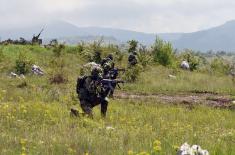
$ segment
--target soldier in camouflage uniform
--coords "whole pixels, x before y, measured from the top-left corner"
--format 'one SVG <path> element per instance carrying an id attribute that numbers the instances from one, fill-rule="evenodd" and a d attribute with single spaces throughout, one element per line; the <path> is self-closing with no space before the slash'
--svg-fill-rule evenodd
<path id="1" fill-rule="evenodd" d="M 113 61 L 113 57 L 112 54 L 109 54 L 106 58 L 102 59 L 101 64 L 101 66 L 103 70 L 103 78 L 110 78 L 109 72 L 114 69 L 114 65 L 115 65 Z"/>
<path id="2" fill-rule="evenodd" d="M 101 64 L 101 65 L 103 69 L 103 78 L 108 79 L 112 79 L 112 80 L 117 78 L 117 74 L 118 73 L 114 72 L 114 68 L 115 64 L 113 60 L 113 55 L 111 54 L 109 54 L 106 58 L 102 59 Z M 112 91 L 111 89 L 109 95 L 111 97 L 113 97 L 114 90 L 116 88 L 116 84 L 112 84 L 112 89 L 113 87 Z"/>
<path id="3" fill-rule="evenodd" d="M 108 101 L 106 97 L 107 95 L 105 91 L 103 90 L 101 85 L 99 82 L 100 79 L 102 79 L 102 69 L 98 67 L 94 67 L 91 72 L 91 75 L 89 76 L 83 76 L 83 77 L 78 79 L 77 85 L 77 89 L 78 97 L 80 101 L 81 109 L 82 107 L 83 112 L 91 117 L 93 116 L 92 113 L 92 108 L 100 104 L 101 104 L 101 113 L 104 118 L 105 118 L 108 105 Z"/>
<path id="4" fill-rule="evenodd" d="M 137 53 L 135 52 L 134 52 L 130 54 L 128 58 L 128 66 L 130 67 L 135 66 L 138 62 L 136 57 Z"/>

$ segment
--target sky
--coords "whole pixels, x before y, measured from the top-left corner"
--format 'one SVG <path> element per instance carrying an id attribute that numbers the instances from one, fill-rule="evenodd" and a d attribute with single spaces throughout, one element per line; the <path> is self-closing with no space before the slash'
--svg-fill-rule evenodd
<path id="1" fill-rule="evenodd" d="M 67 21 L 80 27 L 89 26 L 107 27 L 131 30 L 148 33 L 183 32 L 194 32 L 200 30 L 206 29 L 220 25 L 227 21 L 235 19 L 235 0 L 115 0 L 117 1 L 111 0 L 0 0 L 0 29 L 9 29 L 19 27 L 27 27 L 41 23 L 45 23 L 57 20 Z"/>

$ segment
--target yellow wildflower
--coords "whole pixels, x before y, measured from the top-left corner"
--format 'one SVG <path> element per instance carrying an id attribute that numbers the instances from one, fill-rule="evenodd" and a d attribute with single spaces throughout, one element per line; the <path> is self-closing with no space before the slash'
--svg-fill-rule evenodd
<path id="1" fill-rule="evenodd" d="M 161 151 L 161 146 L 154 146 L 153 150 L 154 148 L 154 151 L 159 152 L 157 151 Z"/>
<path id="2" fill-rule="evenodd" d="M 134 155 L 134 152 L 131 150 L 129 150 L 128 153 L 128 155 Z"/>
<path id="3" fill-rule="evenodd" d="M 160 146 L 161 144 L 162 143 L 158 140 L 155 140 L 153 144 L 155 146 Z"/>
<path id="4" fill-rule="evenodd" d="M 21 145 L 25 145 L 27 141 L 27 139 L 20 139 L 20 143 Z"/>

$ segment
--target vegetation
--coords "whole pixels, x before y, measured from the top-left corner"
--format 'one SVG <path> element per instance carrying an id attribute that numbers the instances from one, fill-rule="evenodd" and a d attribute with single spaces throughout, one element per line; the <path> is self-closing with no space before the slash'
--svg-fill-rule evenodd
<path id="1" fill-rule="evenodd" d="M 153 53 L 154 61 L 164 66 L 169 66 L 173 65 L 174 59 L 173 50 L 172 45 L 168 42 L 166 42 L 161 39 L 157 37 L 155 42 L 153 46 Z"/>
<path id="2" fill-rule="evenodd" d="M 212 109 L 207 107 L 198 107 L 192 110 L 188 109 L 183 106 L 171 106 L 155 103 L 155 101 L 119 100 L 111 101 L 107 118 L 103 120 L 100 117 L 99 107 L 95 108 L 95 117 L 93 120 L 86 118 L 70 118 L 69 111 L 67 105 L 56 102 L 48 104 L 40 102 L 28 102 L 21 99 L 16 103 L 4 103 L 0 105 L 0 110 L 1 114 L 0 121 L 1 128 L 0 141 L 0 149 L 3 154 L 90 154 L 94 155 L 107 154 L 163 154 L 176 154 L 176 150 L 182 143 L 187 142 L 193 144 L 198 144 L 208 149 L 211 154 L 234 154 L 235 150 L 234 146 L 235 130 L 234 121 L 235 113 L 231 111 L 227 110 Z"/>
<path id="3" fill-rule="evenodd" d="M 70 108 L 74 107 L 81 111 L 75 90 L 76 81 L 82 65 L 90 61 L 97 61 L 111 53 L 113 53 L 117 68 L 128 68 L 127 60 L 131 47 L 137 52 L 138 66 L 138 74 L 133 70 L 127 69 L 125 73 L 120 73 L 120 78 L 125 78 L 133 83 L 128 82 L 116 93 L 143 94 L 190 94 L 207 92 L 228 95 L 233 99 L 235 95 L 234 78 L 228 74 L 232 67 L 233 54 L 229 56 L 223 53 L 219 57 L 214 54 L 208 55 L 192 51 L 174 52 L 171 44 L 163 41 L 158 38 L 152 48 L 145 47 L 134 41 L 128 42 L 134 46 L 122 47 L 111 45 L 105 45 L 100 42 L 89 44 L 82 43 L 76 46 L 57 45 L 45 48 L 38 46 L 4 45 L 0 46 L 0 59 L 0 127 L 0 154 L 87 154 L 91 155 L 108 154 L 149 154 L 153 155 L 162 154 L 176 154 L 176 150 L 185 142 L 192 144 L 197 144 L 208 150 L 213 155 L 220 155 L 235 154 L 234 141 L 235 137 L 234 110 L 224 109 L 217 109 L 203 105 L 189 107 L 180 103 L 164 104 L 157 100 L 148 98 L 116 99 L 110 101 L 107 118 L 101 119 L 99 107 L 95 108 L 94 120 L 84 117 L 75 118 L 70 116 Z M 43 77 L 25 73 L 29 72 L 32 64 L 40 66 L 46 73 Z M 180 62 L 185 58 L 193 68 L 189 71 L 180 70 Z M 15 71 L 25 74 L 26 79 L 11 78 L 7 75 Z M 174 75 L 175 79 L 168 76 Z M 132 79 L 132 75 L 137 76 Z"/>

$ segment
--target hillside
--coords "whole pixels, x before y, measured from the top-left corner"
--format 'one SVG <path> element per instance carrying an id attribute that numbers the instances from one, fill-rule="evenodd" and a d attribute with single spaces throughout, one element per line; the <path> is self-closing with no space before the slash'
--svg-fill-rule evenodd
<path id="1" fill-rule="evenodd" d="M 117 44 L 124 43 L 132 39 L 138 40 L 141 44 L 151 45 L 154 41 L 157 35 L 163 39 L 172 42 L 175 48 L 180 49 L 188 48 L 201 51 L 216 50 L 214 51 L 221 50 L 231 52 L 235 51 L 235 21 L 230 21 L 220 26 L 209 29 L 191 33 L 145 33 L 127 30 L 117 29 L 112 28 L 90 27 L 79 27 L 75 25 L 62 21 L 56 21 L 46 24 L 42 24 L 31 27 L 24 28 L 11 30 L 0 30 L 0 37 L 2 40 L 10 38 L 16 39 L 22 37 L 29 39 L 35 34 L 37 34 L 44 26 L 44 31 L 41 37 L 47 42 L 51 39 L 56 38 L 69 44 L 75 44 L 82 40 L 88 42 L 96 40 L 102 36 L 104 36 L 104 40 L 109 43 L 113 43 Z"/>
<path id="2" fill-rule="evenodd" d="M 235 19 L 234 21 L 230 21 L 220 26 L 216 27 L 210 29 L 192 33 L 185 34 L 181 36 L 178 40 L 176 40 L 173 42 L 174 46 L 181 49 L 186 48 L 192 48 L 192 49 L 204 51 L 209 50 L 221 50 L 228 51 L 232 52 L 235 51 Z"/>

